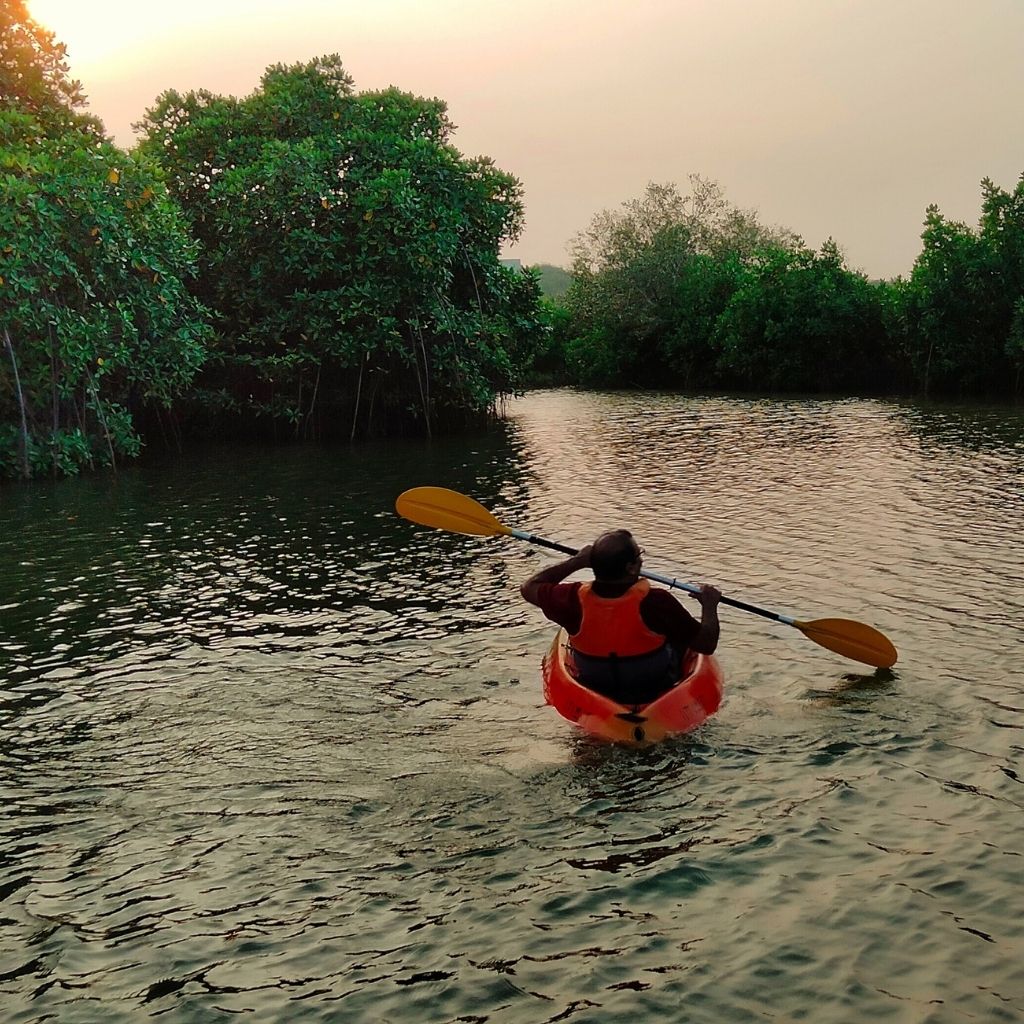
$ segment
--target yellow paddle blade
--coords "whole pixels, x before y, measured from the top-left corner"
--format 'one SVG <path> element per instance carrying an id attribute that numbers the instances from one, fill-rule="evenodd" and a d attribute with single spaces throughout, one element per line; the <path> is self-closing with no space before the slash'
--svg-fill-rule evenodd
<path id="1" fill-rule="evenodd" d="M 396 511 L 405 518 L 418 524 L 461 534 L 487 536 L 506 535 L 512 532 L 510 528 L 503 525 L 485 508 L 472 498 L 446 488 L 430 486 L 421 486 L 404 491 L 396 500 Z"/>
<path id="2" fill-rule="evenodd" d="M 812 640 L 821 646 L 853 660 L 879 668 L 890 668 L 897 660 L 898 654 L 892 643 L 877 629 L 857 621 L 839 618 L 828 618 L 805 622 L 796 621 L 792 623 Z"/>

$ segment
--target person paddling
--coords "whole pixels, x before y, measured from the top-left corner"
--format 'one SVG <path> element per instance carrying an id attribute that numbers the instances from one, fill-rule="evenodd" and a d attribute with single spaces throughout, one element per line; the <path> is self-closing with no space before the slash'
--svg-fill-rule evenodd
<path id="1" fill-rule="evenodd" d="M 699 623 L 665 589 L 653 588 L 640 575 L 644 553 L 629 530 L 608 531 L 575 555 L 532 576 L 519 588 L 523 598 L 568 632 L 575 674 L 582 685 L 625 706 L 646 705 L 670 689 L 679 681 L 682 662 L 688 650 L 709 655 L 716 650 L 720 631 L 717 608 L 722 596 L 718 589 L 705 583 L 696 597 L 703 609 Z M 564 584 L 563 580 L 584 567 L 593 570 L 594 582 Z"/>

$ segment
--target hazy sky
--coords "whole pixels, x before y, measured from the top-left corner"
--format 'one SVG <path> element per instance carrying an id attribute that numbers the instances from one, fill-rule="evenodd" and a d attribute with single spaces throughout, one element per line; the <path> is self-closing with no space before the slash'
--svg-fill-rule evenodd
<path id="1" fill-rule="evenodd" d="M 756 209 L 764 222 L 790 227 L 815 248 L 831 234 L 844 248 L 852 265 L 880 278 L 909 272 L 918 251 L 925 206 L 935 201 L 946 215 L 975 224 L 980 211 L 980 179 L 986 176 L 1011 189 L 1024 171 L 1024 0 L 466 0 L 177 0 L 170 4 L 90 0 L 28 0 L 33 14 L 69 46 L 72 75 L 82 81 L 95 112 L 123 146 L 134 141 L 130 126 L 165 88 L 245 95 L 255 88 L 266 65 L 338 52 L 359 90 L 390 86 L 446 100 L 457 128 L 454 143 L 466 155 L 486 154 L 523 181 L 526 195 L 526 231 L 506 253 L 529 262 L 566 263 L 566 243 L 598 212 L 640 195 L 649 181 L 685 183 L 692 172 L 718 181 L 737 206 Z"/>

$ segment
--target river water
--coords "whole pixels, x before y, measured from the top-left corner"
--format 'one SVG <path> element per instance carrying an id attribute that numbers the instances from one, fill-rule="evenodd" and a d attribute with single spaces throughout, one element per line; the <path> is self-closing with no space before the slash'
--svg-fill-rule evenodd
<path id="1" fill-rule="evenodd" d="M 480 437 L 338 448 L 215 449 L 102 477 L 2 489 L 0 507 L 0 1019 L 13 1022 L 367 1021 L 418 1024 L 642 1021 L 987 1022 L 1024 1020 L 1024 556 L 1024 414 L 1018 408 L 545 392 L 509 403 L 506 421 Z M 873 672 L 819 648 L 795 630 L 725 607 L 720 655 L 728 684 L 723 709 L 695 734 L 639 751 L 585 740 L 542 703 L 538 665 L 554 628 L 518 598 L 518 583 L 552 557 L 517 541 L 458 537 L 409 525 L 391 511 L 400 490 L 428 482 L 472 494 L 507 523 L 573 545 L 620 524 L 636 532 L 650 569 L 715 584 L 739 599 L 808 618 L 838 615 L 873 623 L 893 639 L 902 656 L 893 670 Z"/>

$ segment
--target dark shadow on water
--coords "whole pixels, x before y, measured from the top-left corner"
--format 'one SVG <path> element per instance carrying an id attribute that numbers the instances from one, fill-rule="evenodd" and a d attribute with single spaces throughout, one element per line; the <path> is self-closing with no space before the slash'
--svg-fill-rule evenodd
<path id="1" fill-rule="evenodd" d="M 935 444 L 949 449 L 998 454 L 1020 454 L 1024 445 L 1024 406 L 992 403 L 951 403 L 922 401 L 904 402 L 894 407 L 895 417 L 912 435 L 929 444 Z"/>
<path id="2" fill-rule="evenodd" d="M 844 673 L 835 685 L 828 689 L 809 689 L 804 694 L 805 699 L 830 706 L 856 706 L 860 709 L 865 702 L 879 697 L 895 695 L 898 691 L 897 684 L 899 676 L 890 669 L 880 668 L 871 673 Z"/>
<path id="3" fill-rule="evenodd" d="M 576 735 L 571 741 L 573 761 L 562 769 L 566 792 L 578 807 L 578 814 L 592 826 L 576 833 L 562 848 L 564 863 L 585 876 L 626 874 L 646 870 L 659 863 L 671 866 L 673 886 L 691 889 L 705 884 L 707 878 L 699 866 L 697 849 L 714 840 L 714 823 L 725 814 L 710 809 L 701 789 L 701 776 L 715 750 L 696 734 L 688 734 L 637 748 Z M 659 876 L 667 868 L 659 867 L 654 872 Z"/>
<path id="4" fill-rule="evenodd" d="M 418 634 L 451 608 L 464 604 L 464 580 L 482 558 L 480 543 L 413 526 L 394 513 L 396 495 L 410 486 L 435 483 L 471 494 L 497 511 L 523 500 L 527 490 L 522 439 L 515 423 L 498 423 L 483 433 L 425 440 L 396 440 L 350 445 L 260 448 L 220 445 L 126 467 L 121 472 L 57 481 L 42 480 L 1 491 L 5 530 L 0 538 L 0 578 L 4 584 L 0 656 L 0 720 L 6 725 L 65 693 L 66 687 L 43 684 L 58 671 L 88 693 L 90 675 L 113 663 L 136 669 L 145 662 L 151 679 L 184 648 L 205 649 L 239 633 L 259 638 L 261 629 L 288 641 L 316 635 L 324 628 L 317 616 L 329 611 L 346 637 L 369 643 L 383 622 L 392 633 Z M 481 605 L 466 628 L 491 625 L 493 612 Z"/>
<path id="5" fill-rule="evenodd" d="M 713 749 L 695 734 L 670 737 L 658 743 L 639 746 L 614 743 L 578 733 L 570 738 L 572 761 L 573 782 L 579 785 L 586 800 L 610 800 L 623 806 L 657 789 L 679 784 L 708 761 Z"/>

